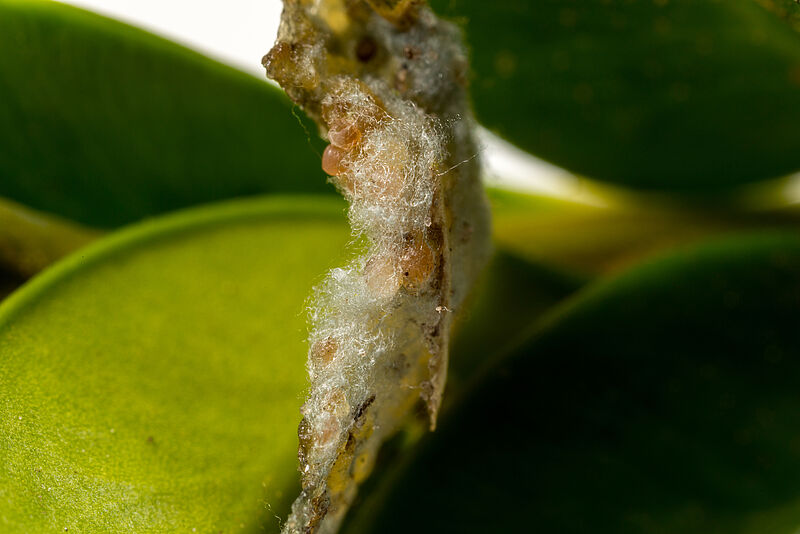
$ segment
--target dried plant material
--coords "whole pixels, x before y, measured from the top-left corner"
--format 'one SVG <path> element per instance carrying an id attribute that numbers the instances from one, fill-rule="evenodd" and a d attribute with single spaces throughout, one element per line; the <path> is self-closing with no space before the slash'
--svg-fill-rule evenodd
<path id="1" fill-rule="evenodd" d="M 341 268 L 333 269 L 317 289 L 310 310 L 311 329 L 308 367 L 312 386 L 298 431 L 303 489 L 284 528 L 284 533 L 334 533 L 362 481 L 370 474 L 379 445 L 414 417 L 418 403 L 426 407 L 430 426 L 434 428 L 446 378 L 451 311 L 457 309 L 489 254 L 489 222 L 466 91 L 466 57 L 457 28 L 439 20 L 420 0 L 286 0 L 278 41 L 263 61 L 268 73 L 316 120 L 331 143 L 323 155 L 322 166 L 350 203 L 349 215 L 354 235 L 368 243 L 366 252 Z"/>

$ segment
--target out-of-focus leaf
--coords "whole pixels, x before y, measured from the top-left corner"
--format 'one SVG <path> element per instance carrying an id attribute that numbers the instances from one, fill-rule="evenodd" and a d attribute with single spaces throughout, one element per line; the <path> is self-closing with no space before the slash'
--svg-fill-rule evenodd
<path id="1" fill-rule="evenodd" d="M 760 5 L 769 10 L 792 26 L 796 31 L 800 32 L 800 9 L 797 8 L 797 0 L 756 0 Z"/>
<path id="2" fill-rule="evenodd" d="M 0 0 L 0 135 L 0 194 L 23 204 L 93 226 L 110 227 L 189 205 L 237 196 L 276 191 L 330 192 L 304 127 L 311 131 L 310 122 L 296 119 L 287 98 L 277 88 L 146 32 L 66 5 L 36 0 Z M 259 62 L 258 51 L 254 51 L 253 63 Z"/>
<path id="3" fill-rule="evenodd" d="M 800 402 L 796 386 L 800 377 L 800 330 L 796 327 L 800 305 L 800 239 L 794 234 L 763 233 L 707 243 L 639 267 L 618 278 L 590 286 L 538 324 L 531 337 L 499 365 L 444 420 L 415 458 L 393 471 L 394 484 L 366 498 L 345 532 L 496 532 L 750 534 L 793 534 L 800 525 Z"/>
<path id="4" fill-rule="evenodd" d="M 438 0 L 433 2 L 440 12 L 465 21 L 474 72 L 472 92 L 479 121 L 521 147 L 579 174 L 638 188 L 703 192 L 782 175 L 800 169 L 800 5 L 790 0 L 741 0 L 719 1 L 673 0 L 500 0 L 489 2 L 462 0 Z"/>
<path id="5" fill-rule="evenodd" d="M 450 394 L 461 389 L 493 362 L 496 356 L 520 340 L 530 323 L 588 282 L 587 278 L 569 271 L 552 268 L 545 264 L 530 262 L 501 249 L 496 252 L 477 284 L 471 296 L 458 314 L 450 349 L 454 357 L 450 359 L 447 388 Z M 444 402 L 448 403 L 453 395 L 446 395 Z"/>
<path id="6" fill-rule="evenodd" d="M 0 198 L 0 268 L 23 279 L 32 276 L 50 264 L 76 249 L 85 245 L 100 235 L 98 232 L 61 219 L 57 217 L 40 213 L 10 201 Z"/>
<path id="7" fill-rule="evenodd" d="M 24 282 L 24 278 L 15 272 L 13 272 L 2 267 L 0 267 L 0 301 L 10 294 Z"/>
<path id="8" fill-rule="evenodd" d="M 349 237 L 342 204 L 333 200 L 278 198 L 225 204 L 170 216 L 112 234 L 45 271 L 0 305 L 0 531 L 6 533 L 57 532 L 238 532 L 278 532 L 276 516 L 286 518 L 289 504 L 299 491 L 296 428 L 305 385 L 305 315 L 302 304 L 327 268 L 340 260 Z"/>
<path id="9" fill-rule="evenodd" d="M 611 202 L 608 206 L 598 207 L 562 200 L 490 189 L 494 220 L 494 239 L 499 246 L 532 262 L 591 275 L 608 274 L 630 266 L 649 256 L 676 246 L 699 241 L 715 235 L 732 235 L 744 231 L 800 228 L 800 214 L 796 206 L 779 209 L 753 209 L 733 206 L 724 208 L 692 203 L 680 206 L 638 196 Z"/>
<path id="10" fill-rule="evenodd" d="M 459 396 L 496 362 L 499 357 L 526 337 L 526 331 L 531 322 L 537 319 L 588 282 L 586 278 L 567 271 L 560 271 L 541 264 L 532 263 L 500 249 L 494 255 L 468 300 L 457 313 L 454 334 L 451 344 L 446 393 L 443 406 L 446 411 Z M 384 445 L 380 452 L 376 467 L 376 476 L 371 477 L 359 491 L 368 508 L 374 502 L 380 502 L 391 488 L 393 480 L 403 472 L 404 464 L 400 459 L 409 457 L 423 435 L 419 428 L 412 427 L 406 429 Z M 352 527 L 346 524 L 343 532 L 349 532 Z M 364 508 L 357 515 L 363 521 Z"/>

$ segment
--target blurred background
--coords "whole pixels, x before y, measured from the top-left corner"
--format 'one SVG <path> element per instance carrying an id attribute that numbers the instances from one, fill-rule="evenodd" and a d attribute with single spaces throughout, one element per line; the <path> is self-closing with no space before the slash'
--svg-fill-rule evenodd
<path id="1" fill-rule="evenodd" d="M 670 244 L 792 218 L 783 212 L 800 201 L 800 6 L 793 0 L 737 0 L 733 2 L 673 0 L 612 1 L 506 0 L 490 5 L 460 0 L 431 0 L 434 8 L 463 27 L 472 58 L 471 92 L 480 129 L 480 144 L 488 184 L 531 194 L 537 210 L 519 209 L 520 217 L 495 217 L 498 242 L 513 234 L 536 236 L 504 244 L 520 254 L 582 272 L 616 268 Z M 15 205 L 1 213 L 7 231 L 0 246 L 0 262 L 17 284 L 101 231 L 189 206 L 264 193 L 333 193 L 319 166 L 324 145 L 314 126 L 265 75 L 260 60 L 274 43 L 282 6 L 279 0 L 233 0 L 219 4 L 184 1 L 76 0 L 69 2 L 1 1 L 0 43 L 8 52 L 0 59 L 0 198 Z M 29 224 L 35 214 L 57 217 L 59 230 L 81 225 L 68 235 L 38 230 L 45 223 Z M 495 207 L 508 201 L 491 192 Z"/>
<path id="2" fill-rule="evenodd" d="M 275 38 L 282 8 L 280 0 L 229 0 L 225 2 L 195 2 L 188 0 L 75 0 L 61 1 L 133 24 L 182 44 L 263 80 L 265 76 L 260 61 L 263 54 L 271 48 Z M 483 128 L 481 137 L 488 184 L 600 206 L 607 205 L 609 195 L 614 195 L 614 189 L 583 180 L 559 167 L 520 150 Z M 772 199 L 780 203 L 800 203 L 800 173 L 792 173 L 769 187 Z M 566 5 L 559 14 L 559 22 L 567 29 L 575 24 L 576 14 L 580 11 Z M 710 36 L 698 35 L 699 56 L 706 55 L 712 46 Z M 656 33 L 671 32 L 670 22 L 667 16 L 655 21 L 653 29 Z M 689 87 L 678 82 L 673 84 L 670 89 L 679 98 Z M 502 67 L 507 60 L 501 52 L 495 60 Z M 568 60 L 565 52 L 553 60 L 556 64 Z M 463 5 L 450 1 L 456 13 L 463 11 Z M 654 0 L 653 4 L 660 7 L 667 6 L 668 0 Z M 663 68 L 654 60 L 647 68 L 657 70 Z M 576 90 L 576 100 L 585 99 L 579 86 Z M 780 2 L 763 2 L 779 9 Z M 800 152 L 800 139 L 797 148 Z"/>
<path id="3" fill-rule="evenodd" d="M 142 28 L 194 49 L 208 56 L 237 68 L 262 80 L 266 79 L 260 59 L 273 45 L 277 32 L 282 6 L 280 0 L 231 0 L 224 2 L 199 3 L 188 0 L 74 0 L 62 2 L 97 12 Z M 568 172 L 518 149 L 487 130 L 481 129 L 481 138 L 487 183 L 511 189 L 539 193 L 593 205 L 605 205 L 602 193 Z"/>
<path id="4" fill-rule="evenodd" d="M 259 78 L 264 78 L 264 71 L 261 65 L 261 58 L 271 47 L 275 39 L 282 7 L 280 0 L 229 0 L 225 2 L 193 2 L 186 0 L 73 0 L 65 3 L 84 8 L 138 26 L 195 49 L 207 55 L 241 69 Z"/>

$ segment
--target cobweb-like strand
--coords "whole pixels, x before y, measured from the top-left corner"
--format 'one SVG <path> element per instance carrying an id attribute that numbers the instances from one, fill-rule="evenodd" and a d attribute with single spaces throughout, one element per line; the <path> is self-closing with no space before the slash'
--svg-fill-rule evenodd
<path id="1" fill-rule="evenodd" d="M 351 205 L 348 213 L 355 240 L 366 245 L 347 265 L 333 269 L 316 289 L 309 308 L 310 323 L 308 368 L 311 385 L 298 432 L 302 490 L 285 525 L 284 533 L 334 533 L 354 497 L 358 486 L 371 472 L 380 445 L 416 416 L 422 404 L 428 413 L 429 425 L 434 428 L 446 378 L 450 322 L 489 254 L 489 216 L 479 177 L 480 170 L 466 90 L 467 64 L 458 29 L 438 19 L 422 2 L 411 0 L 286 0 L 278 40 L 264 61 L 267 71 L 314 120 L 331 143 L 323 155 L 322 166 Z"/>

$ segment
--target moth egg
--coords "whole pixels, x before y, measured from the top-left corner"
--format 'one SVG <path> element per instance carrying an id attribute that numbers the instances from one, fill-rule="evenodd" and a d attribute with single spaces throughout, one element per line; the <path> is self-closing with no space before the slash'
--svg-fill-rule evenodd
<path id="1" fill-rule="evenodd" d="M 387 200 L 399 198 L 402 194 L 405 183 L 403 176 L 397 169 L 389 169 L 385 172 L 379 173 L 369 180 L 369 188 L 373 197 L 379 198 Z"/>
<path id="2" fill-rule="evenodd" d="M 262 59 L 262 64 L 265 68 L 269 77 L 277 81 L 282 85 L 287 86 L 300 87 L 311 91 L 319 84 L 319 75 L 308 56 L 307 46 L 282 41 L 277 43 Z"/>
<path id="3" fill-rule="evenodd" d="M 361 132 L 355 123 L 345 120 L 341 120 L 333 124 L 329 130 L 328 135 L 331 145 L 346 151 L 352 150 L 361 139 Z"/>
<path id="4" fill-rule="evenodd" d="M 380 299 L 390 299 L 396 295 L 400 287 L 400 281 L 394 261 L 389 256 L 383 255 L 373 257 L 368 260 L 364 270 L 364 274 L 367 286 L 374 296 Z"/>
<path id="5" fill-rule="evenodd" d="M 327 124 L 333 124 L 338 120 L 345 116 L 349 111 L 351 107 L 350 103 L 340 98 L 326 97 L 321 104 L 321 114 L 323 121 Z"/>
<path id="6" fill-rule="evenodd" d="M 337 419 L 333 416 L 327 416 L 322 421 L 316 431 L 316 445 L 320 447 L 326 447 L 333 443 L 338 436 L 341 430 L 341 426 Z"/>
<path id="7" fill-rule="evenodd" d="M 343 170 L 342 160 L 345 154 L 345 151 L 331 144 L 327 146 L 323 153 L 322 160 L 322 168 L 325 173 L 331 176 L 338 176 Z"/>
<path id="8" fill-rule="evenodd" d="M 311 358 L 314 364 L 321 365 L 328 365 L 334 358 L 338 349 L 338 343 L 335 338 L 329 336 L 325 339 L 314 342 L 311 348 Z"/>
<path id="9" fill-rule="evenodd" d="M 374 200 L 391 200 L 400 198 L 408 181 L 406 174 L 409 170 L 409 163 L 411 159 L 406 145 L 400 140 L 385 137 L 378 146 L 369 146 L 364 153 L 374 170 L 362 183 L 364 192 L 358 191 L 359 195 Z"/>
<path id="10" fill-rule="evenodd" d="M 379 145 L 378 150 L 374 155 L 375 159 L 383 165 L 396 171 L 406 168 L 412 160 L 407 143 L 403 139 L 392 136 L 382 140 L 383 142 Z"/>
<path id="11" fill-rule="evenodd" d="M 403 287 L 410 290 L 416 290 L 422 287 L 429 279 L 435 267 L 436 259 L 433 251 L 425 241 L 421 234 L 417 234 L 408 239 L 400 258 L 401 278 Z"/>
<path id="12" fill-rule="evenodd" d="M 345 393 L 342 389 L 337 387 L 332 389 L 327 395 L 324 407 L 325 411 L 330 414 L 337 417 L 342 418 L 346 416 L 350 413 L 350 407 Z"/>

